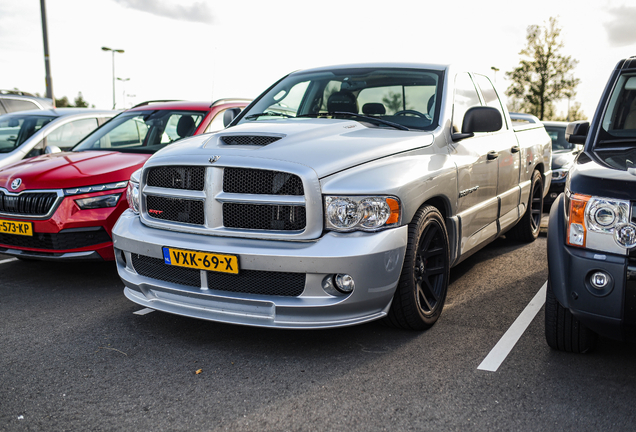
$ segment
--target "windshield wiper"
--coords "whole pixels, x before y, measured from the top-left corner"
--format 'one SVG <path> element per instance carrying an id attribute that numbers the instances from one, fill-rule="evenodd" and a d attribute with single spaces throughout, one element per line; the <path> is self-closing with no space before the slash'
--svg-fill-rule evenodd
<path id="1" fill-rule="evenodd" d="M 336 111 L 334 112 L 307 114 L 297 116 L 297 118 L 304 117 L 309 117 L 334 116 L 340 115 L 351 116 L 369 121 L 370 122 L 376 122 L 382 124 L 401 130 L 409 131 L 410 129 L 405 126 L 385 120 L 377 118 L 367 116 L 355 113 L 347 112 L 340 112 Z"/>
<path id="2" fill-rule="evenodd" d="M 282 113 L 275 112 L 269 111 L 268 111 L 260 113 L 252 114 L 246 116 L 245 119 L 252 119 L 257 118 L 263 116 L 276 116 L 288 118 L 293 118 L 294 116 Z"/>

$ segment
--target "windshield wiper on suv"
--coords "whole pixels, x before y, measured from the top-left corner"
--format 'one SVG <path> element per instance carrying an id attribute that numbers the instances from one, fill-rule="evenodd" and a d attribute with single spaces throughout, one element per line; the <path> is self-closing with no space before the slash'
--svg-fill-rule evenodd
<path id="1" fill-rule="evenodd" d="M 334 111 L 336 112 L 319 113 L 309 114 L 305 114 L 297 116 L 296 118 L 305 117 L 309 117 L 334 116 L 343 115 L 347 116 L 351 116 L 369 121 L 370 122 L 375 122 L 389 126 L 400 130 L 404 130 L 409 131 L 410 129 L 405 126 L 385 120 L 381 119 L 350 112 L 342 112 Z"/>
<path id="2" fill-rule="evenodd" d="M 271 111 L 266 111 L 266 112 L 251 114 L 246 116 L 245 119 L 252 119 L 257 118 L 263 116 L 276 116 L 290 118 L 294 118 L 294 116 L 282 113 L 275 112 Z"/>

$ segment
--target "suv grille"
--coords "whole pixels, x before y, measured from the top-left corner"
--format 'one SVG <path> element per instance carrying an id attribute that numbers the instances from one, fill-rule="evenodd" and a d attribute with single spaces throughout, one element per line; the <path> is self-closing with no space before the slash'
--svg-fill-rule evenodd
<path id="1" fill-rule="evenodd" d="M 186 223 L 200 225 L 204 225 L 205 221 L 204 214 L 204 206 L 202 201 L 178 198 L 171 198 L 155 196 L 147 196 L 146 201 L 147 211 L 149 216 L 156 219 Z"/>
<path id="2" fill-rule="evenodd" d="M 49 212 L 56 201 L 57 197 L 57 193 L 45 192 L 24 192 L 18 195 L 7 195 L 3 192 L 0 192 L 0 212 L 10 214 L 15 214 L 35 216 L 44 216 Z"/>
<path id="3" fill-rule="evenodd" d="M 249 136 L 229 135 L 220 137 L 224 144 L 229 145 L 251 145 L 264 146 L 272 143 L 281 139 L 283 137 L 273 136 Z"/>
<path id="4" fill-rule="evenodd" d="M 200 191 L 204 190 L 205 178 L 205 167 L 164 166 L 149 169 L 147 181 L 147 185 L 155 187 Z"/>
<path id="5" fill-rule="evenodd" d="M 251 194 L 293 195 L 298 196 L 304 195 L 303 185 L 301 179 L 296 175 L 288 173 L 276 171 L 254 169 L 232 168 L 225 168 L 223 180 L 223 191 L 228 193 Z"/>
<path id="6" fill-rule="evenodd" d="M 274 296 L 296 297 L 301 295 L 304 290 L 305 282 L 305 274 L 248 270 L 243 270 L 237 275 L 232 275 L 207 271 L 208 287 L 213 290 Z M 175 266 L 166 265 L 162 259 L 154 258 L 136 254 L 132 254 L 132 264 L 136 271 L 142 276 L 186 286 L 201 287 L 201 281 L 200 270 L 186 268 Z"/>

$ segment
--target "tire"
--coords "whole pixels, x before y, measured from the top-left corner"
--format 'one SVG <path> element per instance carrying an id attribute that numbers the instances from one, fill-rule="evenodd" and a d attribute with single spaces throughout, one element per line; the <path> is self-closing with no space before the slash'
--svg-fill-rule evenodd
<path id="1" fill-rule="evenodd" d="M 533 175 L 528 203 L 525 214 L 511 230 L 506 234 L 507 238 L 518 241 L 527 242 L 533 242 L 538 236 L 540 231 L 540 227 L 543 210 L 543 182 L 542 177 L 539 171 L 534 171 Z"/>
<path id="2" fill-rule="evenodd" d="M 553 349 L 573 353 L 584 353 L 593 350 L 598 339 L 598 335 L 589 329 L 573 316 L 569 309 L 563 307 L 555 297 L 549 281 L 548 282 L 546 297 L 545 318 L 545 334 L 548 345 Z"/>
<path id="3" fill-rule="evenodd" d="M 388 316 L 384 320 L 386 324 L 395 327 L 413 330 L 424 330 L 430 328 L 438 319 L 443 308 L 448 288 L 450 261 L 448 236 L 443 217 L 435 207 L 426 204 L 418 210 L 409 226 L 408 235 L 408 241 L 403 268 Z"/>

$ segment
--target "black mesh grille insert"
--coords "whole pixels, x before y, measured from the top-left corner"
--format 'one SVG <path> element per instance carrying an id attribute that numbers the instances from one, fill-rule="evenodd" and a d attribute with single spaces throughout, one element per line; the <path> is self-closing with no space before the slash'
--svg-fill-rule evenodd
<path id="1" fill-rule="evenodd" d="M 187 286 L 201 287 L 200 270 L 168 265 L 165 264 L 163 260 L 136 254 L 131 254 L 134 269 L 141 275 L 146 277 Z"/>
<path id="2" fill-rule="evenodd" d="M 306 223 L 306 212 L 304 206 L 271 205 L 251 204 L 223 203 L 223 223 L 225 227 L 230 228 L 255 229 L 258 230 L 271 230 L 292 231 L 305 229 Z"/>
<path id="3" fill-rule="evenodd" d="M 274 296 L 298 296 L 302 294 L 305 284 L 305 274 L 247 270 L 243 270 L 237 275 L 211 272 L 207 271 L 208 287 L 213 290 Z M 182 285 L 201 287 L 199 270 L 167 265 L 161 259 L 132 254 L 132 260 L 133 266 L 138 273 L 143 276 Z"/>
<path id="4" fill-rule="evenodd" d="M 276 171 L 252 169 L 236 168 L 224 168 L 223 191 L 229 193 L 252 194 L 293 195 L 300 196 L 304 195 L 303 185 L 301 179 L 296 175 L 288 173 Z"/>
<path id="5" fill-rule="evenodd" d="M 205 177 L 205 167 L 177 166 L 163 166 L 150 168 L 148 172 L 147 185 L 155 187 L 204 191 Z"/>
<path id="6" fill-rule="evenodd" d="M 178 222 L 200 225 L 204 225 L 204 205 L 202 201 L 184 199 L 153 196 L 146 196 L 146 207 L 149 216 L 156 219 Z"/>
<path id="7" fill-rule="evenodd" d="M 281 139 L 283 137 L 273 136 L 247 136 L 231 135 L 221 136 L 223 142 L 228 145 L 253 145 L 262 146 L 270 144 Z"/>
<path id="8" fill-rule="evenodd" d="M 43 216 L 47 214 L 54 204 L 57 198 L 57 194 L 48 192 L 40 193 L 23 193 L 17 196 L 7 195 L 3 192 L 0 192 L 0 212 L 11 214 L 18 214 L 38 216 Z"/>
<path id="9" fill-rule="evenodd" d="M 13 235 L 4 233 L 0 234 L 0 244 L 16 247 L 56 250 L 67 250 L 96 245 L 103 243 L 112 242 L 111 238 L 102 227 L 98 230 L 51 233 L 36 233 L 32 236 Z"/>

